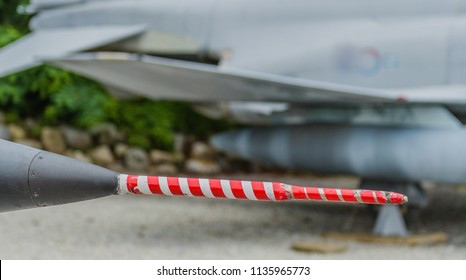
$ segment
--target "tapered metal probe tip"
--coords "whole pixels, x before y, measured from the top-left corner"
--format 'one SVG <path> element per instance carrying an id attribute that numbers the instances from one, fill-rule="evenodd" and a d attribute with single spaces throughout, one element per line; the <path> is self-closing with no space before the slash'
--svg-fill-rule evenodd
<path id="1" fill-rule="evenodd" d="M 408 201 L 408 197 L 404 195 L 402 199 L 401 205 L 402 204 L 409 202 Z"/>
<path id="2" fill-rule="evenodd" d="M 396 205 L 403 204 L 408 202 L 408 197 L 402 194 L 394 192 L 389 192 L 390 196 L 389 202 Z"/>

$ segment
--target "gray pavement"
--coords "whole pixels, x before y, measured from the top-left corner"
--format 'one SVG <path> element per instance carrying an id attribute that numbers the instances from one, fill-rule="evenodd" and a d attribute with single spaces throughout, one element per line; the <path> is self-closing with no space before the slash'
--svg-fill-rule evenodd
<path id="1" fill-rule="evenodd" d="M 373 224 L 374 211 L 365 206 L 310 202 L 290 202 L 282 203 L 217 200 L 198 198 L 189 198 L 138 196 L 116 196 L 68 205 L 19 211 L 0 214 L 0 259 L 7 259 L 466 259 L 466 193 L 449 186 L 429 188 L 430 206 L 410 218 L 410 230 L 417 233 L 443 231 L 450 235 L 449 243 L 440 245 L 411 247 L 398 245 L 378 245 L 347 242 L 349 250 L 343 253 L 327 254 L 312 254 L 293 251 L 290 247 L 294 241 L 323 241 L 321 233 L 332 231 L 370 232 Z M 358 180 L 350 177 L 339 177 L 317 178 L 306 175 L 294 176 L 261 174 L 228 176 L 233 178 L 274 180 L 305 185 L 316 184 L 335 187 L 340 185 L 355 186 Z"/>

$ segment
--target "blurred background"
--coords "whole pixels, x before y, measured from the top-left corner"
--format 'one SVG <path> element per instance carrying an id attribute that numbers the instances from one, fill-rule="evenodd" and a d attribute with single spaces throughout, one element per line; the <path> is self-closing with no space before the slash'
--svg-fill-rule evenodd
<path id="1" fill-rule="evenodd" d="M 342 240 L 327 233 L 370 233 L 378 211 L 378 207 L 354 206 L 315 203 L 286 203 L 278 204 L 242 201 L 218 201 L 195 198 L 189 200 L 175 197 L 113 197 L 44 209 L 36 209 L 0 214 L 0 239 L 7 240 L 0 248 L 0 258 L 9 259 L 255 259 L 466 259 L 466 220 L 464 216 L 466 208 L 466 188 L 460 184 L 435 184 L 427 182 L 424 186 L 430 201 L 425 207 L 408 212 L 406 207 L 402 209 L 410 232 L 415 235 L 423 234 L 434 239 L 426 241 L 422 237 L 405 240 Z M 352 176 L 330 176 L 306 172 L 299 172 L 241 159 L 215 150 L 207 140 L 216 133 L 243 127 L 229 120 L 213 120 L 197 113 L 188 103 L 171 101 L 154 101 L 139 97 L 131 100 L 115 99 L 97 82 L 48 65 L 43 65 L 19 73 L 0 78 L 0 138 L 97 164 L 119 172 L 167 175 L 177 175 L 278 181 L 297 184 L 355 188 L 360 185 L 360 179 Z M 29 16 L 17 13 L 18 6 L 29 2 L 0 0 L 0 48 L 28 33 Z"/>
<path id="2" fill-rule="evenodd" d="M 164 171 L 173 175 L 186 165 L 182 161 L 188 158 L 194 143 L 194 158 L 207 154 L 212 157 L 212 152 L 205 142 L 214 133 L 236 127 L 232 122 L 212 120 L 197 113 L 187 103 L 166 101 L 153 101 L 142 98 L 127 100 L 119 100 L 111 96 L 96 82 L 50 66 L 44 65 L 19 73 L 0 78 L 0 137 L 9 140 L 66 155 L 115 169 L 127 168 L 136 171 Z M 29 16 L 16 13 L 18 4 L 27 4 L 29 1 L 9 1 L 1 0 L 0 5 L 0 48 L 28 33 L 28 24 Z M 187 165 L 188 171 L 195 171 L 197 167 L 201 173 L 219 172 L 222 168 L 208 159 L 204 161 L 194 161 Z"/>

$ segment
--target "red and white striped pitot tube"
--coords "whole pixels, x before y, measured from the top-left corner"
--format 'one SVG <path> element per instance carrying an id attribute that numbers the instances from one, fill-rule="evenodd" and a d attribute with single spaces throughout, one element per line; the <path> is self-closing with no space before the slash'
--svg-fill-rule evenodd
<path id="1" fill-rule="evenodd" d="M 235 199 L 275 201 L 300 200 L 327 201 L 370 204 L 402 204 L 408 201 L 407 197 L 399 193 L 367 190 L 360 190 L 329 188 L 304 187 L 275 182 L 247 181 L 237 180 L 208 179 L 156 176 L 129 175 L 122 174 L 118 177 L 119 185 L 119 194 L 151 194 L 175 196 L 182 196 Z"/>

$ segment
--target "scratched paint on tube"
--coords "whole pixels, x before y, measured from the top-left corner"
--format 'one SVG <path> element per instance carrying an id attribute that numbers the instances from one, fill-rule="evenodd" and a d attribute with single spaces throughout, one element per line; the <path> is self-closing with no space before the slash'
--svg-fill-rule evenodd
<path id="1" fill-rule="evenodd" d="M 407 202 L 407 197 L 401 194 L 389 192 L 366 190 L 354 190 L 312 187 L 305 187 L 274 182 L 245 181 L 189 178 L 157 176 L 144 176 L 120 174 L 118 177 L 119 184 L 118 189 L 118 194 L 159 194 L 173 196 L 199 196 L 213 198 L 243 199 L 248 200 L 276 201 L 297 200 L 328 201 L 351 203 L 378 204 L 399 204 Z"/>

